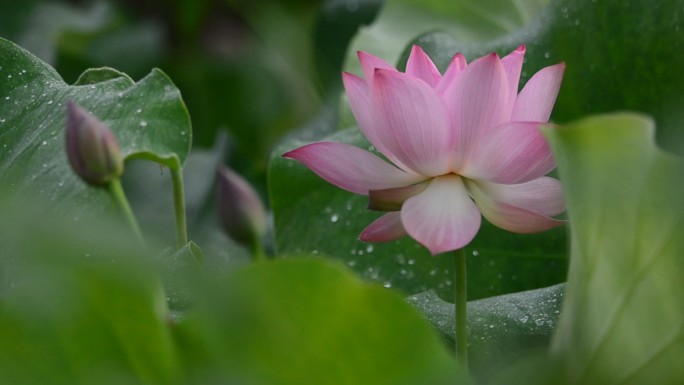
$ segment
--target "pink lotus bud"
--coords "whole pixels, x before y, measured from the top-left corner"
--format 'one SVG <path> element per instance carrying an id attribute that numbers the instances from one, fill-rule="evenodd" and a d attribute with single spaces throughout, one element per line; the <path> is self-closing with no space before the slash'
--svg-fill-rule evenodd
<path id="1" fill-rule="evenodd" d="M 227 234 L 234 240 L 249 247 L 260 248 L 261 239 L 266 229 L 266 213 L 262 201 L 256 192 L 242 177 L 225 167 L 219 167 L 217 174 L 218 179 L 217 198 L 218 213 L 222 225 Z"/>
<path id="2" fill-rule="evenodd" d="M 109 128 L 102 122 L 72 101 L 67 101 L 66 131 L 66 151 L 72 169 L 87 183 L 94 186 L 105 186 L 111 181 L 117 179 L 123 174 L 124 166 L 118 142 Z"/>

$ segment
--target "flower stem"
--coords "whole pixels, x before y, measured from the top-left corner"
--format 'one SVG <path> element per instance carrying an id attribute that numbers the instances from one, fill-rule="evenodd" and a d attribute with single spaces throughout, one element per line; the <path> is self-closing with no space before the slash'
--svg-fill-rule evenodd
<path id="1" fill-rule="evenodd" d="M 259 239 L 254 239 L 252 243 L 251 248 L 252 257 L 254 262 L 262 262 L 266 260 L 266 255 L 264 251 L 263 247 Z"/>
<path id="2" fill-rule="evenodd" d="M 188 243 L 185 198 L 183 181 L 182 168 L 180 167 L 170 169 L 172 179 L 174 208 L 176 232 L 176 242 L 179 249 L 183 247 Z"/>
<path id="3" fill-rule="evenodd" d="M 455 286 L 455 335 L 456 355 L 460 363 L 467 368 L 468 364 L 467 312 L 467 288 L 466 265 L 466 257 L 464 249 L 454 250 L 454 264 Z"/>
<path id="4" fill-rule="evenodd" d="M 121 184 L 120 179 L 114 179 L 107 185 L 108 191 L 127 220 L 140 244 L 144 246 L 144 240 L 142 233 L 124 192 Z"/>

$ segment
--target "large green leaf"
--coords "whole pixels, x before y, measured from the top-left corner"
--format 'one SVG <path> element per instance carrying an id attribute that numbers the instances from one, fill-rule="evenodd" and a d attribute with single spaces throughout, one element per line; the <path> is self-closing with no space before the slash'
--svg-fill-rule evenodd
<path id="1" fill-rule="evenodd" d="M 191 383 L 214 383 L 216 378 L 231 378 L 233 383 L 278 384 L 455 384 L 467 383 L 463 372 L 456 369 L 455 361 L 426 322 L 397 294 L 377 286 L 362 283 L 341 266 L 321 259 L 295 258 L 253 265 L 237 271 L 210 284 L 204 282 L 205 299 L 180 322 L 176 329 L 179 342 L 183 349 L 185 362 L 189 363 Z"/>
<path id="2" fill-rule="evenodd" d="M 467 314 L 469 346 L 469 366 L 475 376 L 481 380 L 488 379 L 496 369 L 503 368 L 521 355 L 547 348 L 557 323 L 565 289 L 564 283 L 555 286 L 472 301 L 467 304 Z M 442 300 L 433 292 L 427 292 L 408 297 L 408 301 L 415 306 L 452 345 L 454 344 L 454 304 Z"/>
<path id="3" fill-rule="evenodd" d="M 156 161 L 178 171 L 189 150 L 191 139 L 191 128 L 188 114 L 179 92 L 170 79 L 157 69 L 136 83 L 124 74 L 108 68 L 90 70 L 84 73 L 75 85 L 67 85 L 51 67 L 9 41 L 0 39 L 0 144 L 0 184 L 14 196 L 21 197 L 32 191 L 39 201 L 34 203 L 49 206 L 71 207 L 76 218 L 84 211 L 104 206 L 107 198 L 103 190 L 91 188 L 79 180 L 69 167 L 64 150 L 65 101 L 72 100 L 82 105 L 110 126 L 121 146 L 123 155 L 128 159 L 144 158 Z"/>
<path id="4" fill-rule="evenodd" d="M 568 122 L 587 114 L 629 109 L 649 113 L 658 123 L 657 142 L 666 149 L 684 154 L 684 132 L 681 128 L 681 122 L 684 118 L 684 92 L 684 73 L 675 69 L 684 67 L 684 57 L 678 53 L 684 45 L 684 9 L 680 0 L 661 0 L 654 2 L 634 0 L 552 0 L 536 21 L 505 37 L 475 44 L 458 34 L 434 33 L 421 36 L 414 41 L 424 48 L 443 70 L 455 52 L 464 52 L 470 60 L 493 51 L 506 54 L 521 44 L 527 45 L 527 53 L 522 75 L 523 82 L 542 67 L 564 61 L 566 69 L 562 87 L 554 110 L 553 119 L 558 122 Z"/>
<path id="5" fill-rule="evenodd" d="M 573 244 L 567 291 L 558 330 L 553 342 L 553 351 L 567 367 L 567 384 L 680 384 L 684 375 L 681 359 L 684 352 L 684 242 L 684 159 L 666 153 L 655 146 L 653 121 L 641 115 L 623 113 L 588 118 L 558 129 L 548 129 L 546 133 L 556 154 L 560 175 L 564 182 Z"/>

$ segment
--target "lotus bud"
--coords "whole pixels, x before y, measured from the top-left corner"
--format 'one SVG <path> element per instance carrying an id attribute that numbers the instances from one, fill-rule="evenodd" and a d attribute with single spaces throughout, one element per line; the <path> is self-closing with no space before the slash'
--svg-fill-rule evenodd
<path id="1" fill-rule="evenodd" d="M 254 189 L 240 176 L 226 167 L 219 167 L 217 174 L 218 183 L 217 192 L 217 202 L 219 218 L 226 233 L 235 241 L 252 248 L 260 248 L 261 240 L 266 230 L 266 213 L 262 201 Z"/>
<path id="2" fill-rule="evenodd" d="M 66 131 L 66 149 L 69 162 L 72 168 L 79 177 L 89 184 L 95 186 L 104 186 L 113 180 L 118 179 L 123 174 L 124 166 L 118 142 L 109 128 L 102 122 L 72 101 L 67 101 Z"/>

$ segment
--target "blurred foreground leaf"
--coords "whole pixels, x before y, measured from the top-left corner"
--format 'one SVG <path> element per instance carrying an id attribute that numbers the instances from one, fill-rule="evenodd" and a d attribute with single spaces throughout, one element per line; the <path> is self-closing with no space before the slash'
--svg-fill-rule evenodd
<path id="1" fill-rule="evenodd" d="M 321 259 L 300 258 L 256 264 L 227 273 L 198 265 L 199 250 L 192 244 L 161 261 L 122 241 L 127 230 L 91 222 L 85 229 L 74 225 L 69 217 L 58 219 L 0 198 L 0 234 L 3 246 L 0 250 L 0 370 L 3 382 L 18 384 L 304 384 L 467 384 L 466 378 L 429 324 L 395 292 L 361 282 L 341 266 Z M 167 300 L 180 311 L 170 312 L 166 305 Z M 162 288 L 160 275 L 169 286 Z"/>
<path id="2" fill-rule="evenodd" d="M 163 289 L 150 261 L 133 243 L 122 242 L 128 235 L 127 229 L 108 225 L 105 219 L 77 228 L 67 217 L 62 220 L 7 200 L 0 200 L 3 216 L 0 220 L 0 232 L 3 246 L 0 252 L 0 370 L 3 382 L 14 384 L 174 384 L 181 372 L 171 333 L 167 326 L 168 316 Z"/>
<path id="3" fill-rule="evenodd" d="M 681 359 L 684 353 L 684 236 L 684 159 L 666 153 L 655 146 L 653 121 L 641 115 L 623 113 L 588 118 L 558 129 L 547 129 L 546 133 L 556 154 L 560 176 L 564 183 L 573 244 L 566 296 L 558 329 L 553 341 L 553 353 L 566 366 L 566 383 L 571 384 L 680 384 L 684 375 Z"/>
<path id="4" fill-rule="evenodd" d="M 184 360 L 190 363 L 192 383 L 213 383 L 220 375 L 241 383 L 266 384 L 420 384 L 465 384 L 465 377 L 456 370 L 455 362 L 426 322 L 399 296 L 382 288 L 362 283 L 336 264 L 319 259 L 297 258 L 253 265 L 237 271 L 204 288 L 206 299 L 178 326 L 177 334 L 184 352 Z"/>

